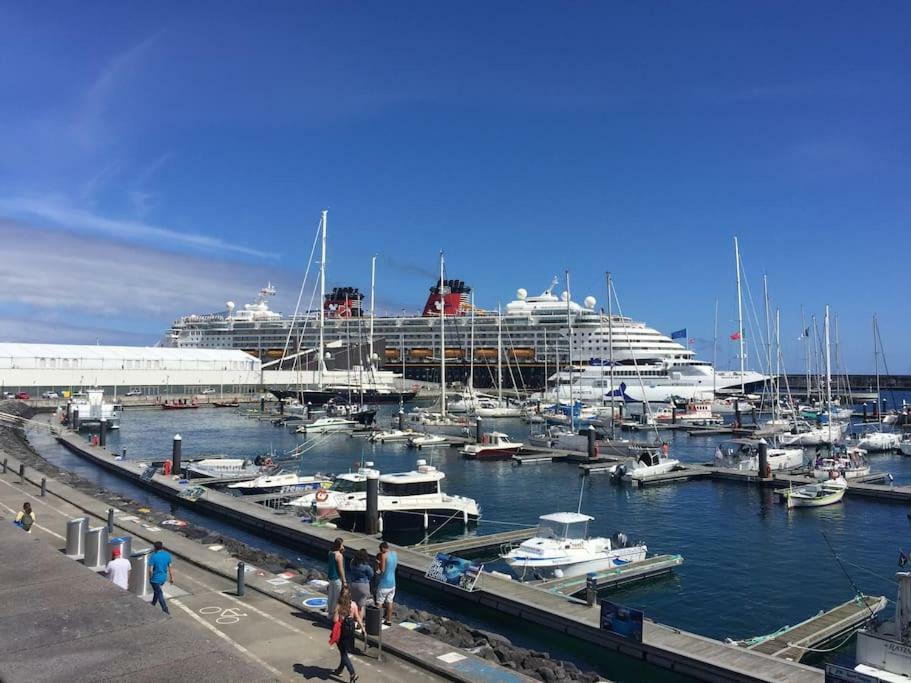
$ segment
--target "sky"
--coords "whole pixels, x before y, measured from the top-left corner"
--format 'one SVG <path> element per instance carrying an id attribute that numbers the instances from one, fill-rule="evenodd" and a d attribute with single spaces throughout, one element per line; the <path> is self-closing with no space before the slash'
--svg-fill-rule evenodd
<path id="1" fill-rule="evenodd" d="M 741 241 L 747 312 L 764 326 L 762 277 L 767 276 L 771 306 L 781 310 L 782 348 L 787 370 L 803 371 L 800 336 L 814 314 L 821 332 L 825 304 L 838 316 L 841 353 L 848 371 L 873 371 L 872 315 L 877 314 L 890 373 L 911 373 L 906 265 L 911 248 L 911 45 L 905 36 L 911 12 L 908 2 L 491 3 L 307 2 L 14 3 L 0 2 L 0 341 L 154 344 L 180 314 L 223 310 L 225 301 L 249 302 L 269 280 L 278 288 L 273 308 L 292 313 L 308 264 L 321 209 L 329 209 L 328 284 L 369 288 L 371 255 L 377 257 L 377 306 L 381 313 L 421 308 L 445 250 L 448 275 L 472 285 L 478 305 L 492 309 L 513 299 L 519 286 L 535 294 L 568 269 L 574 299 L 594 296 L 605 305 L 605 271 L 611 271 L 622 311 L 667 333 L 685 327 L 699 355 L 711 361 L 715 303 L 719 306 L 718 366 L 729 367 L 737 353 L 728 337 L 737 327 L 733 236 Z M 762 337 L 753 322 L 746 333 L 752 357 Z"/>

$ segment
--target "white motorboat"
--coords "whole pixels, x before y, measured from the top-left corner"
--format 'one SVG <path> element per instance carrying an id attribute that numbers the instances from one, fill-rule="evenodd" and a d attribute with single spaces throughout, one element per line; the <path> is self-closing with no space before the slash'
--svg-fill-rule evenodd
<path id="1" fill-rule="evenodd" d="M 813 465 L 813 477 L 818 480 L 827 480 L 831 478 L 831 473 L 836 472 L 846 479 L 852 479 L 866 476 L 870 474 L 871 469 L 866 457 L 866 451 L 856 447 L 848 447 L 837 450 L 827 457 L 817 457 Z"/>
<path id="2" fill-rule="evenodd" d="M 304 495 L 289 502 L 287 506 L 309 512 L 319 518 L 333 518 L 337 516 L 337 507 L 342 502 L 366 497 L 366 481 L 371 476 L 379 477 L 379 471 L 373 468 L 373 462 L 366 462 L 364 467 L 359 468 L 356 472 L 343 473 L 336 476 L 329 486 L 324 486 L 319 490 Z"/>
<path id="3" fill-rule="evenodd" d="M 525 445 L 521 442 L 513 442 L 507 434 L 499 432 L 484 433 L 480 443 L 472 444 L 466 444 L 460 451 L 464 458 L 483 460 L 509 459 L 514 455 Z"/>
<path id="4" fill-rule="evenodd" d="M 680 465 L 680 461 L 669 457 L 666 445 L 656 449 L 644 449 L 636 460 L 632 460 L 616 465 L 609 470 L 612 476 L 626 481 L 646 479 L 673 471 Z"/>
<path id="5" fill-rule="evenodd" d="M 428 447 L 446 446 L 450 443 L 447 438 L 439 435 L 429 434 L 423 434 L 419 436 L 412 436 L 408 442 L 411 447 L 420 449 Z"/>
<path id="6" fill-rule="evenodd" d="M 588 525 L 594 518 L 584 514 L 568 512 L 560 512 L 540 516 L 536 535 L 500 556 L 521 578 L 532 577 L 540 579 L 582 576 L 590 572 L 597 572 L 644 560 L 647 552 L 647 545 L 640 543 L 629 543 L 624 534 L 618 533 L 611 538 L 588 537 Z"/>
<path id="7" fill-rule="evenodd" d="M 296 430 L 297 433 L 308 434 L 316 434 L 351 430 L 359 425 L 356 421 L 340 417 L 323 416 L 307 423 L 301 424 Z"/>
<path id="8" fill-rule="evenodd" d="M 438 528 L 450 524 L 460 524 L 467 526 L 477 521 L 481 513 L 480 508 L 474 499 L 443 493 L 440 485 L 446 474 L 418 459 L 416 469 L 408 472 L 386 474 L 379 476 L 379 488 L 378 505 L 381 531 L 400 530 L 425 530 Z M 363 531 L 366 527 L 366 495 L 354 497 L 349 497 L 337 504 L 337 511 L 340 519 L 339 526 L 349 530 Z"/>
<path id="9" fill-rule="evenodd" d="M 714 414 L 721 415 L 733 415 L 739 411 L 743 415 L 749 414 L 755 407 L 746 397 L 721 397 L 713 399 L 711 410 Z"/>
<path id="10" fill-rule="evenodd" d="M 869 680 L 893 683 L 899 682 L 908 683 L 911 679 L 911 572 L 896 572 L 898 586 L 895 613 L 890 621 L 871 620 L 857 633 L 854 671 L 865 676 L 861 678 L 852 677 L 843 679 L 852 681 Z M 880 603 L 872 609 L 876 614 L 886 607 L 887 600 L 883 597 Z"/>
<path id="11" fill-rule="evenodd" d="M 198 461 L 187 463 L 187 471 L 195 476 L 204 477 L 220 477 L 232 475 L 237 475 L 254 472 L 259 472 L 260 468 L 246 459 L 238 458 L 205 458 Z"/>
<path id="12" fill-rule="evenodd" d="M 558 425 L 549 426 L 544 432 L 530 435 L 529 442 L 532 446 L 574 451 L 588 453 L 588 437 L 586 428 L 575 433 L 566 427 Z M 627 439 L 613 439 L 597 428 L 595 446 L 596 454 L 601 455 L 625 457 L 630 457 L 636 447 L 633 442 Z"/>
<path id="13" fill-rule="evenodd" d="M 735 439 L 722 442 L 716 449 L 715 456 L 715 467 L 758 472 L 759 464 L 759 448 L 762 440 L 748 439 Z M 771 470 L 775 471 L 793 469 L 804 465 L 804 452 L 802 448 L 780 448 L 769 445 L 767 449 L 768 463 Z"/>
<path id="14" fill-rule="evenodd" d="M 858 441 L 857 445 L 868 452 L 880 452 L 895 451 L 900 449 L 902 438 L 900 434 L 895 432 L 881 431 L 869 431 L 861 435 Z"/>
<path id="15" fill-rule="evenodd" d="M 372 442 L 382 443 L 393 442 L 406 442 L 420 434 L 410 429 L 404 430 L 392 429 L 373 433 L 368 440 Z"/>
<path id="16" fill-rule="evenodd" d="M 713 402 L 706 400 L 690 400 L 681 408 L 666 406 L 656 411 L 653 415 L 653 419 L 656 424 L 669 424 L 674 422 L 702 426 L 719 425 L 724 423 L 723 418 L 713 412 Z"/>
<path id="17" fill-rule="evenodd" d="M 293 473 L 266 474 L 251 480 L 229 484 L 228 488 L 246 495 L 268 493 L 302 492 L 321 488 L 324 483 L 328 483 L 330 480 L 320 475 L 306 476 Z"/>
<path id="18" fill-rule="evenodd" d="M 899 448 L 903 455 L 911 455 L 911 434 L 906 434 L 900 443 Z"/>
<path id="19" fill-rule="evenodd" d="M 847 488 L 847 483 L 845 479 L 839 476 L 822 482 L 782 490 L 777 492 L 786 500 L 788 508 L 805 507 L 820 507 L 830 505 L 841 501 Z"/>

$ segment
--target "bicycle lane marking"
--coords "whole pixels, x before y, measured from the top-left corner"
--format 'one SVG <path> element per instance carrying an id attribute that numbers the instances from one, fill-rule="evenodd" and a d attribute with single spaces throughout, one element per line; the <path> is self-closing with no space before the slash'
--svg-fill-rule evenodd
<path id="1" fill-rule="evenodd" d="M 43 531 L 61 540 L 65 540 L 65 537 L 35 522 L 34 526 Z M 1 505 L 13 515 L 17 514 L 17 511 L 5 504 L 0 501 L 0 505 Z"/>
<path id="2" fill-rule="evenodd" d="M 225 633 L 208 622 L 182 603 L 179 599 L 173 598 L 167 601 L 170 604 L 175 604 L 195 620 L 206 628 L 214 633 L 219 637 L 232 645 L 237 650 L 251 659 L 273 674 L 282 679 L 286 678 L 284 674 L 280 671 L 266 662 L 229 636 Z"/>

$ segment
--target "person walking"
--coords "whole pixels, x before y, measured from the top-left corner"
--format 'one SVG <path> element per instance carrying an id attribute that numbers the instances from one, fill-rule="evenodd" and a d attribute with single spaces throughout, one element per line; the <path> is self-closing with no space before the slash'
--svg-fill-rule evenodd
<path id="1" fill-rule="evenodd" d="M 375 574 L 368 552 L 363 548 L 358 550 L 348 572 L 349 586 L 352 598 L 361 612 L 363 612 L 368 598 L 371 594 L 371 583 Z"/>
<path id="2" fill-rule="evenodd" d="M 358 678 L 349 655 L 355 652 L 355 625 L 359 626 L 365 634 L 365 629 L 360 609 L 352 599 L 351 591 L 345 586 L 341 591 L 332 618 L 333 624 L 340 622 L 339 636 L 336 642 L 340 655 L 340 665 L 331 673 L 335 676 L 339 676 L 345 668 L 349 674 L 349 683 L 354 683 Z"/>
<path id="3" fill-rule="evenodd" d="M 376 605 L 385 607 L 385 614 L 384 625 L 392 626 L 392 618 L 396 585 L 395 573 L 397 565 L 397 552 L 389 550 L 388 542 L 383 541 L 380 545 L 380 552 L 378 556 L 378 569 L 379 577 L 377 585 Z"/>
<path id="4" fill-rule="evenodd" d="M 337 538 L 333 542 L 332 549 L 329 551 L 327 559 L 327 576 L 328 580 L 327 601 L 327 619 L 331 625 L 333 622 L 333 617 L 341 591 L 346 585 L 346 580 L 344 566 L 344 557 L 343 553 L 344 549 L 343 539 Z"/>
<path id="5" fill-rule="evenodd" d="M 28 533 L 31 533 L 31 529 L 36 520 L 36 516 L 29 502 L 24 502 L 22 509 L 17 514 L 14 523 Z"/>
<path id="6" fill-rule="evenodd" d="M 163 584 L 168 580 L 173 585 L 172 556 L 164 549 L 162 541 L 155 541 L 154 546 L 155 550 L 149 558 L 149 582 L 153 591 L 152 605 L 159 603 L 163 612 L 170 615 L 162 589 Z"/>
<path id="7" fill-rule="evenodd" d="M 112 559 L 107 563 L 106 570 L 107 577 L 116 585 L 125 590 L 128 589 L 129 576 L 131 569 L 130 561 L 121 557 L 121 552 L 120 548 L 114 548 L 112 552 Z"/>

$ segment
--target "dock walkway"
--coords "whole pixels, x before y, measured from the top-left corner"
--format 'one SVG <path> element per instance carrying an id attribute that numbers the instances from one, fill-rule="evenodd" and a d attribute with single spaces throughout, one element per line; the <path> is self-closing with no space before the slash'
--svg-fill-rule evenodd
<path id="1" fill-rule="evenodd" d="M 683 563 L 683 558 L 679 555 L 657 555 L 640 562 L 636 562 L 596 573 L 595 578 L 598 590 L 617 587 L 624 584 L 646 579 L 669 573 L 676 567 Z M 584 575 L 576 577 L 553 579 L 533 584 L 536 588 L 570 597 L 578 596 L 586 591 L 588 578 Z"/>
<path id="2" fill-rule="evenodd" d="M 605 650 L 630 656 L 646 663 L 709 681 L 761 681 L 781 683 L 822 683 L 823 671 L 749 650 L 728 646 L 722 642 L 651 621 L 644 623 L 642 643 L 601 630 L 598 609 L 567 601 L 565 596 L 551 593 L 491 574 L 483 574 L 474 591 L 469 592 L 426 578 L 431 558 L 427 555 L 402 546 L 397 549 L 399 557 L 398 572 L 402 581 L 410 581 L 458 599 L 462 603 L 473 602 L 518 620 L 531 622 L 592 644 Z M 191 509 L 213 515 L 272 538 L 324 554 L 335 537 L 343 538 L 349 553 L 361 548 L 376 552 L 377 539 L 357 534 L 305 525 L 294 517 L 274 514 L 269 509 L 208 489 L 196 502 L 180 502 Z M 68 432 L 58 432 L 58 441 L 74 452 L 107 469 L 174 500 L 183 488 L 177 481 L 157 475 L 148 481 L 141 480 L 135 463 L 117 461 L 105 450 L 91 445 L 78 435 Z"/>
<path id="3" fill-rule="evenodd" d="M 862 596 L 856 599 L 848 601 L 834 608 L 823 612 L 773 637 L 753 645 L 748 649 L 791 661 L 799 661 L 805 655 L 809 648 L 815 648 L 855 629 L 885 607 L 886 599 L 881 597 Z"/>
<path id="4" fill-rule="evenodd" d="M 521 542 L 533 537 L 536 532 L 536 528 L 523 528 L 494 534 L 465 537 L 449 541 L 435 543 L 411 545 L 410 549 L 430 555 L 435 555 L 439 553 L 455 554 L 465 556 L 472 554 L 476 555 L 494 549 L 498 550 L 504 544 Z"/>

